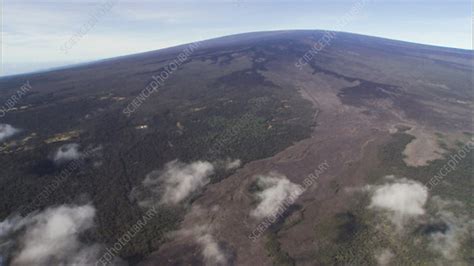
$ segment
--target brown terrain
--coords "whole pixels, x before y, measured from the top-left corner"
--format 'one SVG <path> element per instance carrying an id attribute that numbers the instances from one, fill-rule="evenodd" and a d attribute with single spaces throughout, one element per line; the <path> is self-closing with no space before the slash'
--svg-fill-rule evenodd
<path id="1" fill-rule="evenodd" d="M 27 202 L 27 196 L 37 193 L 48 182 L 43 180 L 57 173 L 53 165 L 35 163 L 63 143 L 73 140 L 83 147 L 102 145 L 100 164 L 83 170 L 40 208 L 56 204 L 74 203 L 85 195 L 98 209 L 98 228 L 91 239 L 110 246 L 144 210 L 128 196 L 152 170 L 162 169 L 165 163 L 175 159 L 185 162 L 231 158 L 242 160 L 242 166 L 235 171 L 216 176 L 197 195 L 177 206 L 163 208 L 163 214 L 120 254 L 123 262 L 140 265 L 346 265 L 378 264 L 374 254 L 380 247 L 391 247 L 397 258 L 393 265 L 431 263 L 470 265 L 474 257 L 464 254 L 473 244 L 463 244 L 454 259 L 446 259 L 439 255 L 412 255 L 412 251 L 396 250 L 402 241 L 428 243 L 430 236 L 417 235 L 415 229 L 401 236 L 388 230 L 389 238 L 372 243 L 360 239 L 375 223 L 368 208 L 364 187 L 382 182 L 385 175 L 404 177 L 425 184 L 449 155 L 472 138 L 472 78 L 473 62 L 472 51 L 433 47 L 338 32 L 336 39 L 300 69 L 294 65 L 323 34 L 317 31 L 281 31 L 232 36 L 205 42 L 130 118 L 120 113 L 151 80 L 151 76 L 173 59 L 185 46 L 109 60 L 69 69 L 1 79 L 0 86 L 12 89 L 28 78 L 35 91 L 23 104 L 30 106 L 5 117 L 4 122 L 22 129 L 22 138 L 34 132 L 36 137 L 25 142 L 8 143 L 2 163 L 8 160 L 15 163 L 2 171 L 2 186 L 18 191 L 3 193 L 10 203 L 2 205 L 2 219 Z M 285 176 L 291 183 L 302 184 L 324 161 L 329 166 L 281 217 L 254 241 L 249 237 L 261 221 L 250 214 L 257 204 L 253 187 L 258 177 L 276 173 Z M 271 105 L 260 105 L 254 127 L 237 130 L 235 134 L 217 141 L 229 132 L 228 128 L 213 128 L 215 117 L 225 118 L 224 127 L 234 127 L 251 109 L 251 99 L 270 97 Z M 435 195 L 470 206 L 471 199 L 451 198 L 441 185 L 429 193 L 428 206 Z M 462 183 L 473 176 L 455 172 L 459 179 L 445 179 L 448 188 L 467 183 L 462 189 L 472 190 L 472 182 Z M 208 236 L 216 243 L 213 250 L 222 253 L 223 260 L 208 259 L 203 245 Z M 76 132 L 68 138 L 52 142 L 45 141 L 63 132 Z M 217 142 L 226 147 L 210 151 Z M 420 220 L 430 221 L 429 212 Z M 392 239 L 401 239 L 399 244 L 393 244 Z M 7 153 L 15 146 L 16 153 Z"/>

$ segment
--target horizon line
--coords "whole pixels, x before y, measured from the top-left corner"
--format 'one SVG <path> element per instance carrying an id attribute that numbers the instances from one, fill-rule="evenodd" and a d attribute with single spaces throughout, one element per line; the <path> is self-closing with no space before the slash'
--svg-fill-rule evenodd
<path id="1" fill-rule="evenodd" d="M 355 32 L 350 32 L 333 30 L 313 29 L 279 29 L 277 30 L 254 31 L 246 32 L 240 32 L 232 34 L 219 36 L 183 43 L 161 48 L 155 50 L 151 50 L 110 57 L 94 59 L 52 67 L 47 67 L 31 71 L 5 75 L 0 74 L 0 79 L 26 75 L 45 73 L 60 70 L 77 67 L 90 64 L 99 63 L 103 61 L 114 60 L 126 57 L 142 55 L 143 54 L 156 52 L 188 45 L 195 42 L 205 42 L 234 36 L 243 35 L 271 33 L 296 32 L 300 31 L 303 32 L 334 32 L 340 34 L 348 34 L 380 39 L 388 41 L 404 43 L 407 44 L 424 46 L 434 48 L 438 48 L 452 50 L 457 50 L 467 52 L 474 52 L 474 47 L 471 41 L 471 48 L 452 47 L 426 43 L 419 43 L 411 41 L 390 38 L 386 37 L 371 35 Z M 16 62 L 19 63 L 32 63 L 30 62 Z M 2 66 L 4 62 L 1 62 Z"/>

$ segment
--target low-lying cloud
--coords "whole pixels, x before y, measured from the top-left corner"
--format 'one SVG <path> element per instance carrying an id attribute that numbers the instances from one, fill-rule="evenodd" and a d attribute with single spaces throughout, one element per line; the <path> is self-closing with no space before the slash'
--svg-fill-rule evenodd
<path id="1" fill-rule="evenodd" d="M 82 154 L 79 150 L 79 144 L 75 143 L 69 143 L 71 144 L 67 144 L 60 146 L 54 155 L 53 160 L 57 163 L 61 163 L 74 160 L 81 158 Z"/>
<path id="2" fill-rule="evenodd" d="M 199 161 L 189 164 L 182 163 L 177 161 L 173 161 L 165 166 L 165 170 L 154 180 L 152 176 L 148 176 L 143 183 L 146 186 L 151 186 L 161 183 L 164 185 L 163 195 L 160 201 L 166 204 L 176 204 L 184 200 L 194 192 L 198 191 L 210 182 L 209 176 L 214 173 L 214 166 L 208 162 Z"/>
<path id="3" fill-rule="evenodd" d="M 172 161 L 166 164 L 162 170 L 153 171 L 146 176 L 141 185 L 133 189 L 130 196 L 133 200 L 137 200 L 140 206 L 145 207 L 149 207 L 158 203 L 160 204 L 173 205 L 181 203 L 193 195 L 200 192 L 211 181 L 211 177 L 218 170 L 228 171 L 240 167 L 241 161 L 237 159 L 235 160 L 228 159 L 226 160 L 218 160 L 213 162 L 203 161 L 197 161 L 189 163 L 184 163 L 177 160 Z"/>
<path id="4" fill-rule="evenodd" d="M 268 176 L 258 176 L 257 183 L 258 187 L 262 188 L 262 191 L 256 193 L 257 198 L 259 199 L 259 203 L 255 209 L 251 211 L 251 215 L 257 218 L 263 218 L 271 216 L 275 214 L 283 203 L 287 199 L 291 196 L 295 195 L 299 195 L 302 191 L 300 186 L 289 181 L 285 176 L 276 173 L 272 173 Z"/>
<path id="5" fill-rule="evenodd" d="M 131 196 L 138 199 L 140 206 L 147 207 L 156 203 L 167 204 L 173 205 L 182 202 L 194 193 L 199 191 L 210 182 L 210 177 L 214 172 L 214 167 L 211 163 L 204 161 L 198 161 L 188 164 L 175 160 L 166 164 L 163 170 L 158 171 L 154 171 L 147 175 L 141 186 L 134 189 Z"/>
<path id="6" fill-rule="evenodd" d="M 432 250 L 441 254 L 444 259 L 449 260 L 456 260 L 459 254 L 458 253 L 462 245 L 462 241 L 469 236 L 473 232 L 474 226 L 474 221 L 469 220 L 468 215 L 458 214 L 456 215 L 451 209 L 455 208 L 460 206 L 453 206 L 461 204 L 453 201 L 444 200 L 437 196 L 432 198 L 437 211 L 433 220 L 437 222 L 440 221 L 447 225 L 447 230 L 443 232 L 441 231 L 435 232 L 429 235 L 430 240 L 429 247 Z"/>
<path id="7" fill-rule="evenodd" d="M 82 206 L 62 206 L 53 208 L 49 208 L 39 213 L 31 214 L 23 218 L 18 216 L 6 220 L 0 223 L 0 253 L 9 255 L 10 264 L 15 266 L 28 265 L 46 266 L 53 265 L 92 265 L 96 261 L 101 247 L 96 244 L 86 244 L 80 241 L 79 235 L 89 229 L 94 225 L 94 220 L 96 209 L 90 205 Z"/>
<path id="8" fill-rule="evenodd" d="M 8 124 L 0 124 L 0 142 L 2 142 L 8 138 L 19 132 L 19 130 Z"/>
<path id="9" fill-rule="evenodd" d="M 202 249 L 202 254 L 204 261 L 206 265 L 227 265 L 228 259 L 224 250 L 220 247 L 218 243 L 210 233 L 206 233 L 197 237 L 197 242 L 201 245 Z"/>
<path id="10" fill-rule="evenodd" d="M 220 266 L 229 265 L 232 259 L 232 255 L 228 252 L 224 246 L 216 240 L 209 225 L 200 225 L 195 227 L 191 229 L 184 229 L 176 233 L 178 237 L 187 237 L 191 236 L 198 245 L 199 243 L 201 250 L 201 254 L 203 258 L 205 265 Z"/>
<path id="11" fill-rule="evenodd" d="M 389 265 L 391 261 L 394 257 L 394 255 L 392 251 L 388 249 L 384 249 L 377 251 L 375 257 L 376 260 L 378 265 L 381 266 Z"/>
<path id="12" fill-rule="evenodd" d="M 240 159 L 233 160 L 229 159 L 226 160 L 225 168 L 226 170 L 230 170 L 235 169 L 240 167 L 242 163 Z"/>
<path id="13" fill-rule="evenodd" d="M 240 159 L 234 159 L 228 158 L 224 160 L 221 159 L 212 161 L 211 163 L 217 171 L 217 170 L 226 171 L 233 170 L 239 168 L 242 164 L 242 163 Z"/>
<path id="14" fill-rule="evenodd" d="M 427 247 L 430 251 L 440 256 L 435 259 L 439 265 L 451 264 L 457 261 L 461 258 L 460 252 L 463 248 L 463 243 L 474 237 L 472 234 L 474 227 L 474 222 L 469 219 L 469 209 L 460 201 L 448 199 L 443 199 L 438 195 L 428 198 L 428 188 L 419 182 L 403 178 L 399 179 L 393 176 L 385 177 L 386 184 L 380 185 L 370 185 L 365 187 L 364 191 L 368 191 L 372 193 L 369 208 L 383 211 L 396 227 L 398 233 L 402 232 L 402 228 L 409 226 L 412 228 L 417 228 L 416 232 L 421 234 L 427 242 Z M 384 265 L 394 256 L 386 250 L 375 253 L 376 259 L 380 265 Z M 421 219 L 411 219 L 419 216 Z"/>
<path id="15" fill-rule="evenodd" d="M 373 186 L 369 186 L 368 188 L 372 193 L 371 202 L 368 208 L 383 210 L 387 211 L 392 222 L 399 227 L 410 218 L 425 214 L 424 204 L 426 204 L 428 197 L 428 189 L 422 184 L 418 182 L 404 178 L 401 179 L 391 178 L 388 184 Z"/>

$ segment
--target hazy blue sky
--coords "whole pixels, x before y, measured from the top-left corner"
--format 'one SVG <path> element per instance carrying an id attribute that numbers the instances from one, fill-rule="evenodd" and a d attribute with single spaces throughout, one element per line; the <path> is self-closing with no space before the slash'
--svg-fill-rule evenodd
<path id="1" fill-rule="evenodd" d="M 321 0 L 288 1 L 252 0 L 166 0 L 104 0 L 100 1 L 84 0 L 2 0 L 2 75 L 35 70 L 47 67 L 87 61 L 152 50 L 203 39 L 244 32 L 287 29 L 335 29 L 341 17 L 348 13 L 352 6 L 359 1 L 367 1 L 362 10 L 341 31 L 352 32 L 415 42 L 468 49 L 472 49 L 472 4 L 470 0 Z M 106 3 L 111 3 L 112 8 L 100 14 Z M 75 35 L 80 37 L 70 40 Z"/>

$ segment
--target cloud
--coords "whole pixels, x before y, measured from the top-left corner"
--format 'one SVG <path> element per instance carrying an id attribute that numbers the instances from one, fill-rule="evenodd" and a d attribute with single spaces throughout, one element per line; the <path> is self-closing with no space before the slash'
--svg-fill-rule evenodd
<path id="1" fill-rule="evenodd" d="M 224 160 L 221 159 L 215 160 L 212 162 L 212 164 L 215 168 L 220 170 L 227 171 L 232 170 L 238 168 L 242 165 L 242 161 L 239 159 L 234 159 L 228 158 Z"/>
<path id="2" fill-rule="evenodd" d="M 153 171 L 147 175 L 140 186 L 134 187 L 130 194 L 131 200 L 137 200 L 139 205 L 143 207 L 151 207 L 157 203 L 161 204 L 174 205 L 183 202 L 192 195 L 200 192 L 206 185 L 210 183 L 210 177 L 218 171 L 223 174 L 227 171 L 237 168 L 241 166 L 241 160 L 237 159 L 233 160 L 229 158 L 225 160 L 217 160 L 212 162 L 204 161 L 197 161 L 189 163 L 185 163 L 175 160 L 167 163 L 162 170 Z"/>
<path id="3" fill-rule="evenodd" d="M 230 170 L 235 169 L 240 167 L 242 162 L 238 159 L 234 160 L 228 159 L 226 162 L 225 170 L 226 168 L 226 170 Z"/>
<path id="4" fill-rule="evenodd" d="M 0 257 L 1 255 L 0 261 L 6 261 L 7 257 L 6 256 L 12 252 L 15 244 L 13 240 L 9 238 L 11 234 L 24 226 L 26 221 L 19 216 L 14 216 L 0 222 Z M 1 266 L 5 264 L 0 263 Z"/>
<path id="5" fill-rule="evenodd" d="M 389 217 L 393 223 L 400 228 L 407 219 L 425 214 L 424 206 L 428 198 L 428 189 L 422 184 L 418 182 L 404 178 L 400 179 L 390 178 L 386 179 L 391 183 L 377 186 L 369 186 L 368 189 L 372 191 L 371 203 L 370 203 L 369 208 L 370 208 L 388 211 Z"/>
<path id="6" fill-rule="evenodd" d="M 146 207 L 158 202 L 162 204 L 177 204 L 187 199 L 190 195 L 199 191 L 210 182 L 210 177 L 214 172 L 214 167 L 211 163 L 204 161 L 197 161 L 188 164 L 175 160 L 166 164 L 163 170 L 158 171 L 154 171 L 148 174 L 142 183 L 142 186 L 137 187 L 131 192 L 131 197 L 139 200 L 139 205 Z"/>
<path id="7" fill-rule="evenodd" d="M 76 206 L 61 206 L 47 209 L 42 212 L 29 215 L 23 218 L 19 217 L 10 218 L 0 224 L 0 250 L 4 255 L 7 250 L 11 260 L 11 265 L 17 266 L 26 265 L 35 265 L 39 266 L 48 265 L 88 265 L 95 262 L 101 249 L 97 244 L 88 245 L 80 241 L 79 235 L 89 229 L 94 225 L 94 219 L 96 211 L 94 207 L 90 205 Z M 10 252 L 15 248 L 15 252 Z"/>
<path id="8" fill-rule="evenodd" d="M 218 242 L 213 235 L 211 229 L 209 225 L 201 225 L 193 227 L 192 229 L 183 229 L 175 233 L 177 237 L 187 237 L 191 236 L 197 244 L 199 244 L 201 248 L 201 253 L 204 260 L 205 265 L 219 266 L 222 265 L 229 265 L 230 261 L 232 260 L 232 256 L 228 250 L 224 246 L 224 244 Z"/>
<path id="9" fill-rule="evenodd" d="M 8 124 L 0 124 L 0 142 L 4 141 L 5 140 L 10 137 L 19 132 L 19 130 L 15 128 Z"/>
<path id="10" fill-rule="evenodd" d="M 433 196 L 428 200 L 428 188 L 418 182 L 404 178 L 398 179 L 393 176 L 385 177 L 386 184 L 365 187 L 364 191 L 372 192 L 371 201 L 369 208 L 383 210 L 393 224 L 395 224 L 399 232 L 403 227 L 408 225 L 408 221 L 412 218 L 423 215 L 423 219 L 412 220 L 410 225 L 414 225 L 413 228 L 418 228 L 416 231 L 421 233 L 428 243 L 428 247 L 431 251 L 440 255 L 439 265 L 451 264 L 455 261 L 459 261 L 463 244 L 471 238 L 473 238 L 474 221 L 469 219 L 469 209 L 465 207 L 462 202 L 455 200 L 447 200 L 437 196 Z M 375 255 L 376 259 L 380 265 L 390 264 L 389 262 L 383 263 L 394 256 L 386 250 L 379 250 Z"/>
<path id="11" fill-rule="evenodd" d="M 199 161 L 187 164 L 176 161 L 168 163 L 165 167 L 165 171 L 155 180 L 151 174 L 144 180 L 143 184 L 146 186 L 152 186 L 157 184 L 157 181 L 164 184 L 164 189 L 161 201 L 166 204 L 176 204 L 185 199 L 194 192 L 199 190 L 210 182 L 209 176 L 213 174 L 214 170 L 214 166 L 208 162 Z"/>
<path id="12" fill-rule="evenodd" d="M 75 160 L 79 159 L 82 155 L 82 154 L 79 150 L 79 144 L 73 143 L 69 144 L 66 144 L 61 146 L 56 152 L 53 159 L 56 163 L 60 163 L 68 161 Z"/>
<path id="13" fill-rule="evenodd" d="M 394 256 L 393 252 L 388 249 L 382 249 L 384 250 L 380 250 L 376 253 L 375 258 L 377 262 L 378 265 L 382 266 L 389 265 L 390 262 Z"/>
<path id="14" fill-rule="evenodd" d="M 459 202 L 444 200 L 437 196 L 433 197 L 433 199 L 435 206 L 438 210 L 435 216 L 434 220 L 439 222 L 440 221 L 447 225 L 447 230 L 434 232 L 429 235 L 430 240 L 429 245 L 430 249 L 440 254 L 447 260 L 456 260 L 459 251 L 462 245 L 462 241 L 471 234 L 473 233 L 474 221 L 469 220 L 468 216 L 462 215 L 456 215 L 448 209 L 459 207 Z"/>
<path id="15" fill-rule="evenodd" d="M 198 243 L 202 246 L 202 253 L 206 265 L 227 265 L 228 259 L 225 252 L 219 245 L 212 235 L 208 233 L 196 237 Z"/>
<path id="16" fill-rule="evenodd" d="M 300 186 L 289 181 L 285 176 L 274 173 L 270 173 L 270 176 L 259 176 L 257 181 L 259 187 L 264 189 L 256 194 L 259 200 L 259 204 L 255 209 L 251 211 L 251 215 L 257 218 L 263 218 L 275 215 L 280 207 L 290 196 L 294 197 L 295 195 L 298 196 L 303 192 Z"/>

